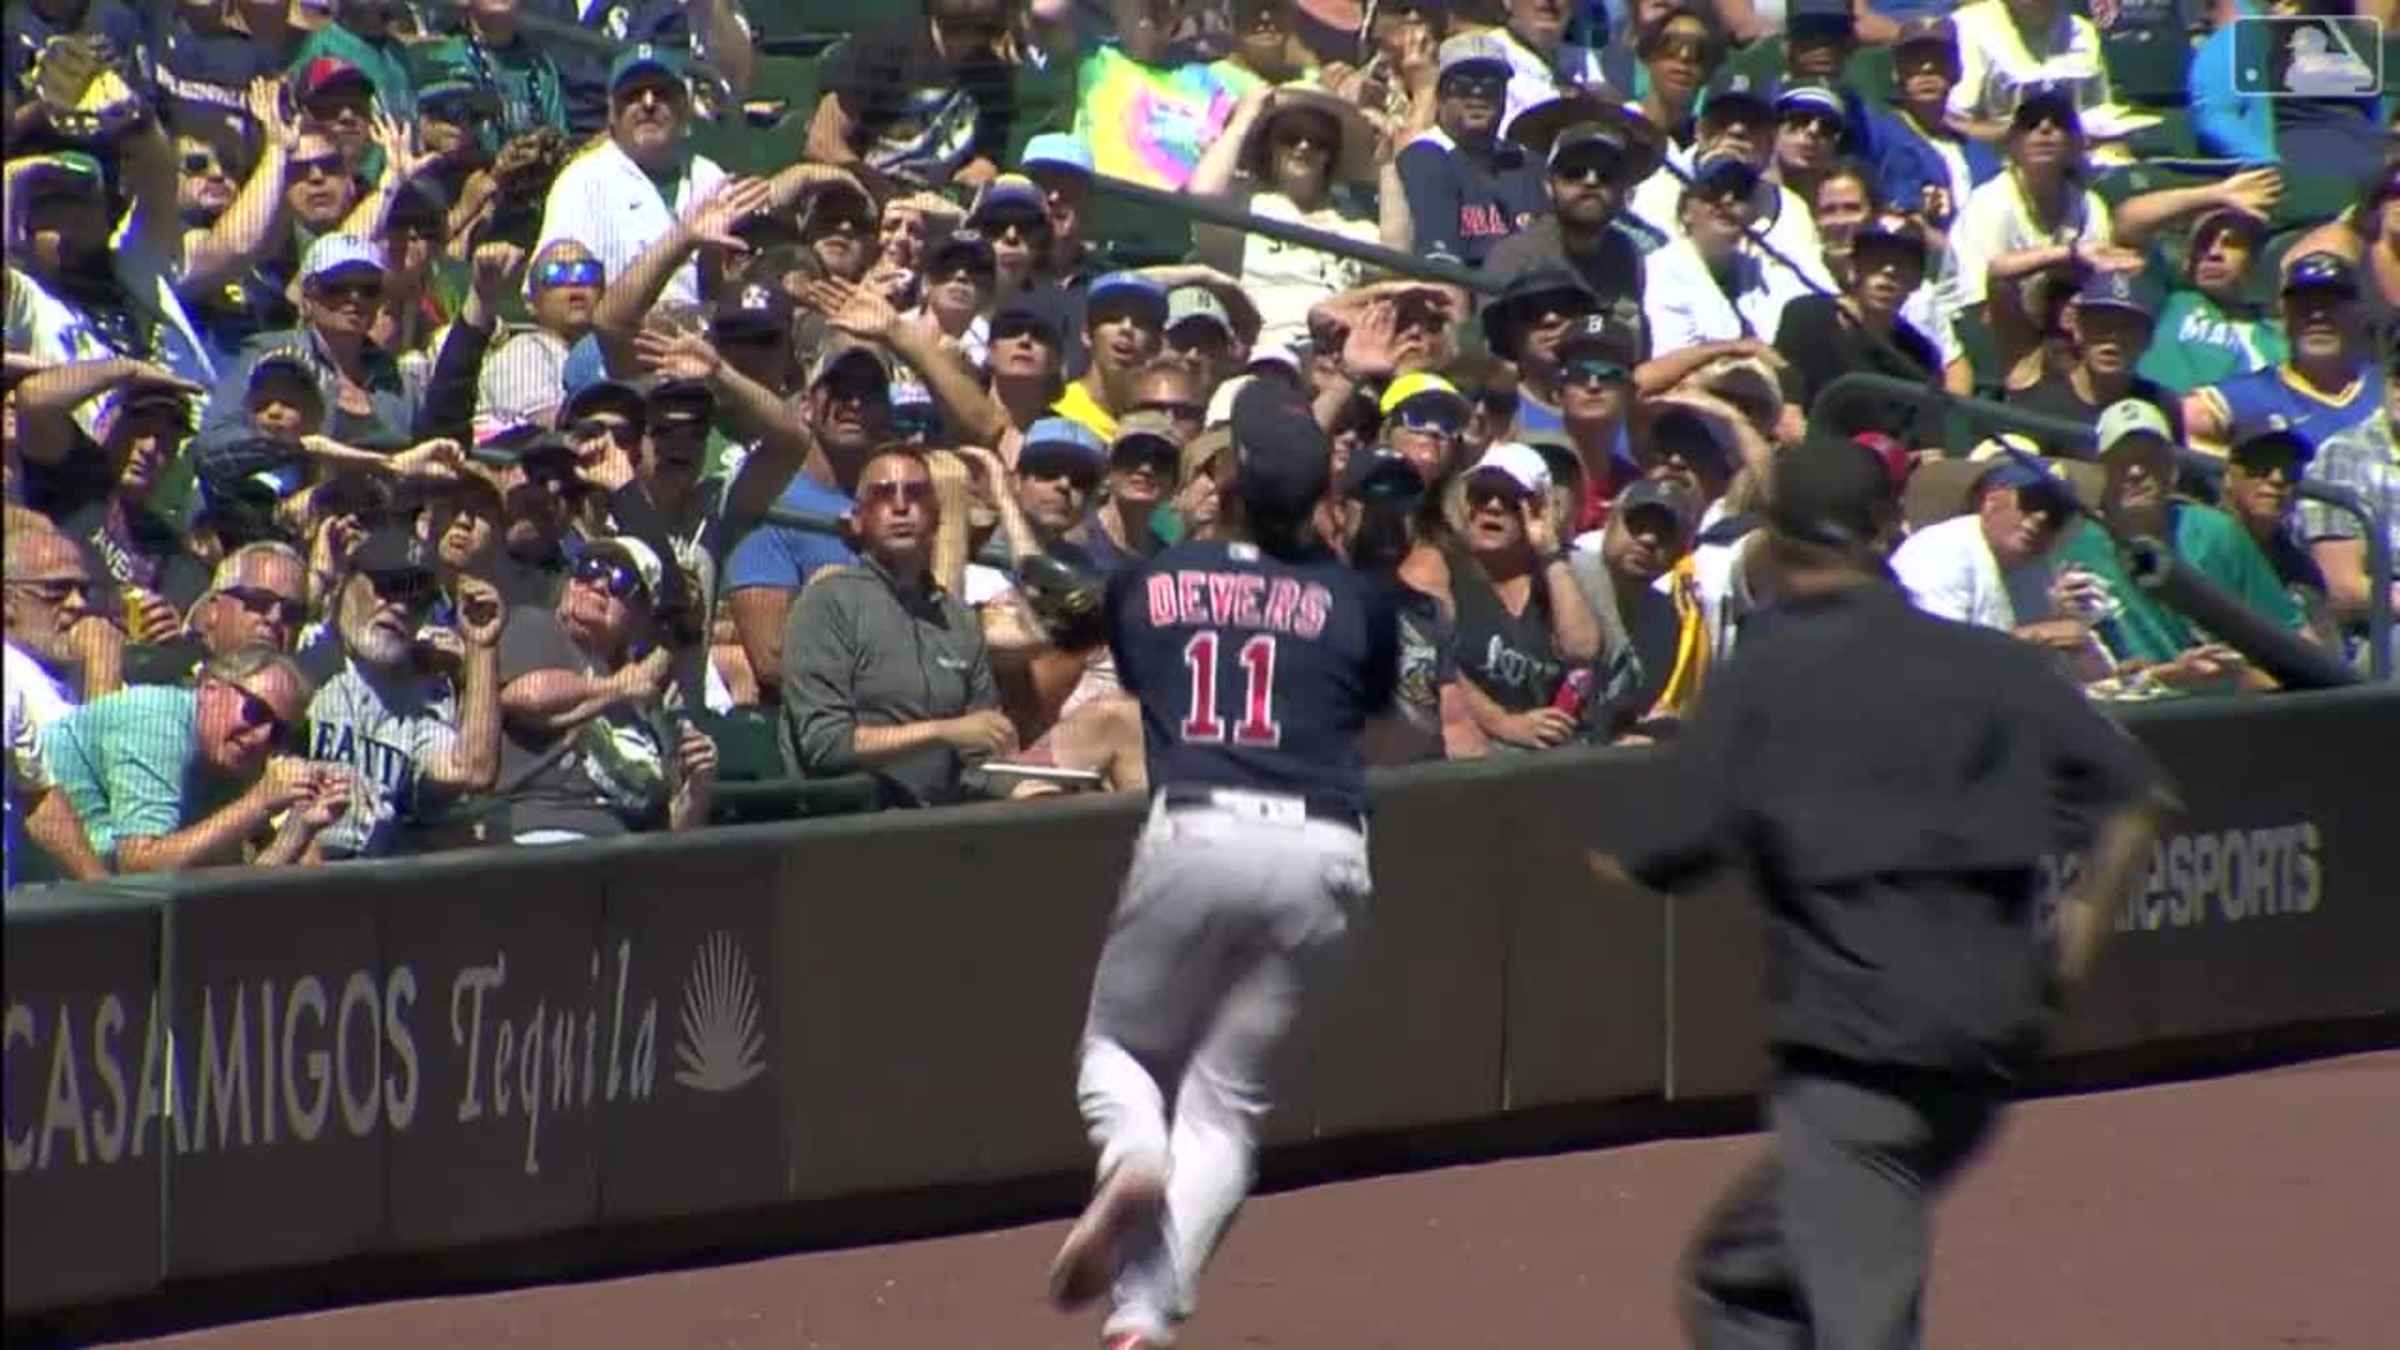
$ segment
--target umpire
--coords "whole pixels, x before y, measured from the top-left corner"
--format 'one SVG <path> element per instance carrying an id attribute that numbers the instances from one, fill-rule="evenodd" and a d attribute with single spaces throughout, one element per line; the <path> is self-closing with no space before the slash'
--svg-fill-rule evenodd
<path id="1" fill-rule="evenodd" d="M 1778 459 L 1771 479 L 1765 545 L 1776 603 L 1746 624 L 1741 651 L 1702 700 L 1667 774 L 1674 831 L 1622 860 L 1592 854 L 1596 874 L 1670 891 L 1721 862 L 1748 868 L 1766 905 L 1772 1149 L 1723 1196 L 1685 1257 L 1682 1295 L 1691 1344 L 1708 1349 L 1808 1345 L 1824 1350 L 1893 1350 L 1920 1345 L 1930 1200 L 1985 1140 L 2015 1077 L 2035 1049 L 2052 994 L 2086 970 L 2121 896 L 2146 867 L 2164 800 L 2149 756 L 2024 643 L 1913 610 L 1882 560 L 1897 512 L 1881 462 L 1843 439 L 1813 437 Z M 2054 942 L 2042 933 L 2037 866 L 2046 852 L 2090 846 L 2079 887 L 2061 900 Z"/>

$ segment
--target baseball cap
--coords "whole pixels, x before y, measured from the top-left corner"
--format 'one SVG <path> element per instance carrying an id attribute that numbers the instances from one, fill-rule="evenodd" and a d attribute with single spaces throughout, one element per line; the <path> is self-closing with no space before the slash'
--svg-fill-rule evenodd
<path id="1" fill-rule="evenodd" d="M 1691 185 L 1696 190 L 1742 197 L 1755 191 L 1761 178 L 1760 171 L 1740 155 L 1722 151 L 1704 156 L 1695 163 L 1691 177 Z"/>
<path id="2" fill-rule="evenodd" d="M 607 88 L 611 95 L 636 76 L 647 74 L 661 74 L 679 82 L 686 78 L 689 68 L 689 57 L 679 50 L 650 43 L 639 43 L 624 48 L 610 65 L 607 78 Z"/>
<path id="3" fill-rule="evenodd" d="M 1378 404 L 1378 412 L 1387 420 L 1409 403 L 1422 399 L 1444 403 L 1452 407 L 1463 417 L 1472 411 L 1471 403 L 1453 382 L 1438 374 L 1424 371 L 1415 371 L 1402 375 L 1387 386 Z"/>
<path id="4" fill-rule="evenodd" d="M 977 273 L 992 273 L 996 267 L 994 251 L 987 237 L 980 231 L 962 229 L 951 232 L 930 246 L 926 253 L 925 269 L 928 276 L 942 275 L 962 264 Z"/>
<path id="5" fill-rule="evenodd" d="M 1036 135 L 1028 141 L 1020 158 L 1020 168 L 1029 169 L 1036 166 L 1063 169 L 1079 173 L 1088 179 L 1094 175 L 1094 162 L 1090 149 L 1080 137 L 1071 134 L 1051 132 Z"/>
<path id="6" fill-rule="evenodd" d="M 1154 457 L 1163 454 L 1155 446 L 1164 446 L 1163 458 L 1179 461 L 1184 439 L 1172 418 L 1164 412 L 1138 411 L 1119 419 L 1117 436 L 1110 447 L 1109 454 L 1112 461 L 1134 458 L 1133 447 L 1155 443 L 1149 453 Z"/>
<path id="7" fill-rule="evenodd" d="M 2011 117 L 2011 131 L 2027 130 L 2046 116 L 2057 116 L 2070 131 L 2080 134 L 2082 129 L 2080 111 L 2072 85 L 2062 81 L 2027 85 L 2021 89 L 2019 102 Z"/>
<path id="8" fill-rule="evenodd" d="M 298 348 L 277 348 L 262 355 L 253 363 L 245 383 L 245 399 L 255 396 L 268 378 L 277 375 L 284 375 L 298 380 L 322 401 L 322 397 L 313 368 Z"/>
<path id="9" fill-rule="evenodd" d="M 1354 499 L 1421 494 L 1425 485 L 1411 463 L 1403 456 L 1389 447 L 1356 450 L 1347 458 L 1337 486 L 1341 497 Z"/>
<path id="10" fill-rule="evenodd" d="M 998 306 L 989 324 L 993 339 L 1031 327 L 1053 348 L 1061 346 L 1064 323 L 1057 305 L 1048 301 L 1046 291 L 1021 291 Z"/>
<path id="11" fill-rule="evenodd" d="M 1166 326 L 1170 330 L 1189 320 L 1200 320 L 1215 324 L 1230 341 L 1236 338 L 1234 324 L 1222 300 L 1210 289 L 1200 286 L 1182 286 L 1169 293 Z"/>
<path id="12" fill-rule="evenodd" d="M 352 560 L 352 570 L 374 576 L 402 576 L 417 574 L 430 579 L 435 570 L 434 556 L 430 541 L 417 537 L 413 530 L 401 527 L 387 527 L 371 531 L 362 542 Z"/>
<path id="13" fill-rule="evenodd" d="M 384 252 L 378 244 L 352 235 L 334 234 L 320 237 L 309 247 L 303 259 L 302 274 L 305 280 L 315 280 L 349 268 L 360 267 L 372 269 L 379 274 L 386 270 Z"/>
<path id="14" fill-rule="evenodd" d="M 2084 282 L 2077 295 L 2077 303 L 2084 308 L 2107 307 L 2123 309 L 2154 318 L 2154 310 L 2140 294 L 2133 276 L 2127 272 L 2100 270 L 2092 273 Z"/>
<path id="15" fill-rule="evenodd" d="M 1091 284 L 1086 301 L 1087 317 L 1100 312 L 1104 306 L 1126 305 L 1149 317 L 1152 323 L 1163 328 L 1170 310 L 1168 291 L 1159 281 L 1135 272 L 1119 271 L 1103 275 Z"/>
<path id="16" fill-rule="evenodd" d="M 1786 31 L 1790 34 L 1799 34 L 1811 31 L 1838 31 L 1848 33 L 1854 31 L 1855 23 L 1850 0 L 1789 0 L 1786 9 Z"/>
<path id="17" fill-rule="evenodd" d="M 2113 404 L 2103 411 L 2096 424 L 2097 445 L 2104 457 L 2127 438 L 2137 434 L 2149 434 L 2168 444 L 2173 444 L 2174 435 L 2162 412 L 2146 399 L 2126 398 Z"/>
<path id="18" fill-rule="evenodd" d="M 877 373 L 887 388 L 894 382 L 894 371 L 891 361 L 878 347 L 853 342 L 821 348 L 809 371 L 805 387 L 813 388 L 830 376 L 835 369 L 845 364 L 866 363 Z"/>
<path id="19" fill-rule="evenodd" d="M 650 546 L 638 538 L 626 535 L 617 535 L 592 540 L 584 548 L 585 556 L 613 557 L 623 561 L 632 568 L 649 596 L 656 600 L 664 573 L 662 560 Z"/>
<path id="20" fill-rule="evenodd" d="M 1691 460 L 1696 452 L 1718 467 L 1729 467 L 1738 456 L 1738 449 L 1731 441 L 1729 432 L 1714 419 L 1689 407 L 1668 403 L 1655 412 L 1648 429 L 1648 437 L 1664 452 L 1671 441 L 1673 451 Z"/>
<path id="21" fill-rule="evenodd" d="M 1977 480 L 1979 486 L 2014 488 L 2024 492 L 2040 493 L 2062 502 L 2074 500 L 2073 488 L 2038 458 L 2030 456 L 2002 455 Z"/>
<path id="22" fill-rule="evenodd" d="M 1601 356 L 1630 372 L 1639 362 L 1640 331 L 1638 325 L 1605 308 L 1576 320 L 1561 339 L 1556 352 L 1563 362 L 1572 352 L 1582 350 Z"/>
<path id="23" fill-rule="evenodd" d="M 2198 217 L 2191 230 L 2191 237 L 2196 251 L 2200 242 L 2216 231 L 2225 230 L 2238 231 L 2254 243 L 2270 234 L 2271 224 L 2267 218 L 2235 206 L 2221 206 L 2208 210 Z"/>
<path id="24" fill-rule="evenodd" d="M 1679 483 L 1667 480 L 1645 478 L 1632 483 L 1618 495 L 1613 509 L 1619 516 L 1629 516 L 1633 511 L 1646 508 L 1666 510 L 1674 517 L 1681 535 L 1688 536 L 1696 530 L 1701 516 L 1700 505 L 1690 492 Z"/>
<path id="25" fill-rule="evenodd" d="M 302 100 L 313 98 L 344 81 L 354 81 L 371 92 L 373 88 L 372 81 L 358 65 L 334 56 L 318 56 L 305 63 L 297 73 L 295 84 L 297 94 Z"/>
<path id="26" fill-rule="evenodd" d="M 714 391 L 704 380 L 667 378 L 659 380 L 649 388 L 647 402 L 648 426 L 661 430 L 694 424 L 705 426 L 713 421 L 716 401 Z"/>
<path id="27" fill-rule="evenodd" d="M 1110 457 L 1110 450 L 1097 433 L 1082 423 L 1063 417 L 1050 417 L 1036 421 L 1028 428 L 1018 456 L 1018 464 L 1021 469 L 1040 472 L 1053 468 L 1080 468 L 1094 473 L 1104 469 Z"/>
<path id="28" fill-rule="evenodd" d="M 26 179 L 28 196 L 52 194 L 39 192 L 36 185 L 44 185 L 81 196 L 101 196 L 105 193 L 106 181 L 104 168 L 94 156 L 80 151 L 66 150 L 29 157 L 19 172 Z"/>
<path id="29" fill-rule="evenodd" d="M 1920 15 L 1901 22 L 1893 45 L 1895 51 L 1914 46 L 1937 45 L 1956 51 L 1958 41 L 1955 23 L 1948 16 Z"/>
<path id="30" fill-rule="evenodd" d="M 504 465 L 526 465 L 538 459 L 562 463 L 572 461 L 574 450 L 560 432 L 535 421 L 521 421 L 501 424 L 479 435 L 474 455 L 478 461 Z"/>
<path id="31" fill-rule="evenodd" d="M 1495 474 L 1505 477 L 1521 492 L 1529 494 L 1543 492 L 1549 488 L 1552 478 L 1548 460 L 1532 446 L 1519 442 L 1500 442 L 1491 446 L 1467 471 L 1466 478 Z"/>
<path id="32" fill-rule="evenodd" d="M 1237 464 L 1233 489 L 1238 499 L 1254 517 L 1284 522 L 1305 519 L 1328 492 L 1331 482 L 1331 443 L 1297 393 L 1274 380 L 1251 380 L 1236 398 L 1231 422 Z"/>
<path id="33" fill-rule="evenodd" d="M 2307 436 L 2288 428 L 2275 428 L 2262 431 L 2237 441 L 2230 447 L 2229 460 L 2247 465 L 2255 465 L 2288 456 L 2293 464 L 2295 477 L 2304 472 L 2316 457 L 2317 447 Z"/>
<path id="34" fill-rule="evenodd" d="M 646 420 L 649 402 L 641 385 L 610 376 L 596 341 L 579 342 L 562 365 L 561 386 L 564 396 L 555 411 L 555 425 L 562 429 L 591 412 L 613 408 L 638 425 Z"/>
<path id="35" fill-rule="evenodd" d="M 1832 116 L 1846 124 L 1848 120 L 1847 108 L 1838 92 L 1820 81 L 1805 81 L 1786 86 L 1776 95 L 1773 106 L 1778 115 L 1798 111 L 1808 111 Z"/>
<path id="36" fill-rule="evenodd" d="M 736 286 L 729 286 L 721 293 L 710 319 L 710 329 L 715 333 L 739 332 L 789 334 L 796 306 L 782 286 L 758 282 L 749 282 Z"/>
<path id="37" fill-rule="evenodd" d="M 1864 547 L 1877 537 L 1896 504 L 1891 480 L 1879 455 L 1847 438 L 1827 433 L 1814 433 L 1776 459 L 1765 514 L 1773 528 L 1788 536 L 1832 548 Z"/>
<path id="38" fill-rule="evenodd" d="M 977 195 L 964 223 L 971 228 L 979 228 L 994 214 L 1004 212 L 1035 216 L 1047 221 L 1046 197 L 1038 185 L 1022 174 L 1004 173 L 990 179 Z"/>
<path id="39" fill-rule="evenodd" d="M 1773 115 L 1773 86 L 1746 73 L 1730 69 L 1723 72 L 1705 88 L 1700 117 L 1703 123 L 1740 115 L 1762 120 Z"/>
<path id="40" fill-rule="evenodd" d="M 1506 77 L 1512 70 L 1507 48 L 1500 40 L 1488 33 L 1467 33 L 1450 37 L 1441 43 L 1438 49 L 1438 79 L 1470 67 L 1495 67 L 1497 74 Z"/>
<path id="41" fill-rule="evenodd" d="M 2291 263 L 2286 271 L 2282 289 L 2284 295 L 2307 290 L 2335 290 L 2354 299 L 2361 293 L 2357 269 L 2350 261 L 2336 253 L 2320 250 L 2307 253 Z"/>

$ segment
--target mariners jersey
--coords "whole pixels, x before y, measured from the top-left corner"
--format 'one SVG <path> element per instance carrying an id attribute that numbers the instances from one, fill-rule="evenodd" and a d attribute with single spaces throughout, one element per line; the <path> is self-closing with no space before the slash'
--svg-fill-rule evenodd
<path id="1" fill-rule="evenodd" d="M 1150 781 L 1156 786 L 1197 785 L 1292 793 L 1363 814 L 1366 806 L 1360 734 L 1368 718 L 1391 703 L 1397 676 L 1397 609 L 1387 584 L 1351 569 L 1327 552 L 1294 561 L 1273 557 L 1246 543 L 1192 542 L 1120 570 L 1110 582 L 1111 645 L 1120 679 L 1141 701 Z"/>

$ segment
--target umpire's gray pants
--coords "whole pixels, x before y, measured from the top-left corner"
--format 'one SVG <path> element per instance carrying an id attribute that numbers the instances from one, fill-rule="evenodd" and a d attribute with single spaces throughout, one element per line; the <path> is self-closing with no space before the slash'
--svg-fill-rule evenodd
<path id="1" fill-rule="evenodd" d="M 1932 1198 L 1973 1154 L 1996 1117 L 1998 1099 L 1992 1085 L 1925 1074 L 1827 1073 L 1787 1067 L 1777 1077 L 1770 1100 L 1771 1152 L 1734 1183 L 1708 1219 L 1685 1257 L 1683 1288 L 1686 1331 L 1697 1350 L 1911 1350 L 1921 1344 L 1921 1303 L 1930 1243 L 1928 1213 Z"/>
<path id="2" fill-rule="evenodd" d="M 1077 1094 L 1103 1179 L 1127 1163 L 1153 1168 L 1166 1178 L 1166 1204 L 1160 1222 L 1127 1243 L 1104 1334 L 1134 1331 L 1163 1342 L 1191 1311 L 1196 1278 L 1250 1187 L 1257 1122 L 1268 1109 L 1268 1064 L 1293 1022 L 1313 969 L 1341 938 L 1369 891 L 1366 839 L 1354 829 L 1298 816 L 1295 803 L 1220 794 L 1221 806 L 1173 810 L 1153 805 L 1099 960 L 1081 1052 Z"/>

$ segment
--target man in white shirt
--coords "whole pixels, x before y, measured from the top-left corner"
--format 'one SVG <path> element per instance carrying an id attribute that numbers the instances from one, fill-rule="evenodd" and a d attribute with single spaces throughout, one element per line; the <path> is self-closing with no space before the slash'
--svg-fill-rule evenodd
<path id="1" fill-rule="evenodd" d="M 2062 85 L 2070 89 L 2078 110 L 2095 109 L 2113 100 L 2096 24 L 2072 12 L 2065 0 L 1975 0 L 1952 13 L 1961 73 L 1949 96 L 1949 110 L 1967 134 L 1989 142 L 2003 139 L 2022 90 L 2031 85 Z"/>
<path id="2" fill-rule="evenodd" d="M 88 848 L 71 806 L 50 780 L 42 761 L 42 741 L 48 727 L 74 707 L 74 700 L 45 667 L 81 671 L 100 693 L 114 686 L 122 660 L 121 635 L 104 623 L 86 623 L 90 572 L 73 542 L 9 508 L 4 597 L 0 595 L 0 629 L 5 631 L 0 689 L 5 701 L 6 762 L 4 863 L 5 884 L 13 885 L 21 869 L 19 851 L 28 836 L 50 856 L 51 867 L 33 869 L 41 875 L 94 876 L 106 872 Z"/>
<path id="3" fill-rule="evenodd" d="M 2047 646 L 2078 647 L 2088 641 L 2085 629 L 2073 619 L 2056 617 L 2062 607 L 2055 596 L 2061 584 L 2050 558 L 2076 516 L 2073 492 L 2063 480 L 2030 458 L 2007 456 L 1987 464 L 1972 485 L 1972 510 L 1915 531 L 1894 552 L 1890 564 L 1916 607 L 1939 617 L 2009 633 Z"/>
<path id="4" fill-rule="evenodd" d="M 669 232 L 678 216 L 712 195 L 727 175 L 715 162 L 688 149 L 687 139 L 691 97 L 685 76 L 689 61 L 682 52 L 645 43 L 624 48 L 612 65 L 608 79 L 610 114 L 608 136 L 593 143 L 560 171 L 547 199 L 536 256 L 558 239 L 580 240 L 602 263 L 605 277 L 619 277 L 643 250 Z M 661 299 L 694 303 L 701 301 L 697 262 L 688 258 L 669 279 Z"/>
<path id="5" fill-rule="evenodd" d="M 1754 207 L 1761 185 L 1754 168 L 1736 156 L 1721 154 L 1703 158 L 1677 209 L 1682 236 L 1644 258 L 1643 308 L 1651 330 L 1651 350 L 1663 354 L 1704 343 L 1750 339 L 1770 342 L 1778 331 L 1784 306 L 1810 288 L 1792 268 L 1761 259 L 1746 243 L 1745 232 L 1756 225 Z"/>

